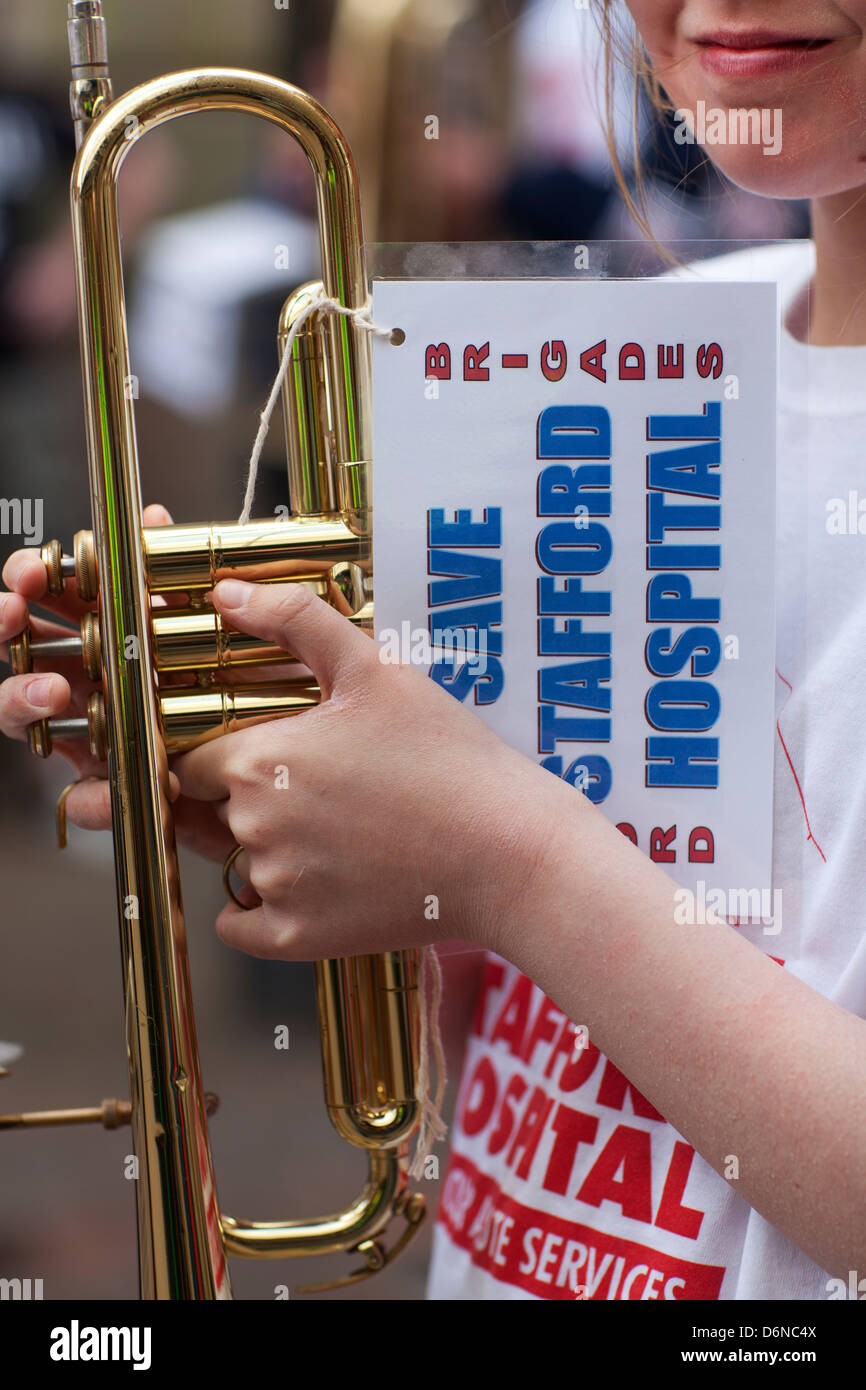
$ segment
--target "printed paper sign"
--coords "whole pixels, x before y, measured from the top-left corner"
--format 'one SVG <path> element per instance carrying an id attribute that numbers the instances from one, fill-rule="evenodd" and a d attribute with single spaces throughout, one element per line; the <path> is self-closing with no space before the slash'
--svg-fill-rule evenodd
<path id="1" fill-rule="evenodd" d="M 376 628 L 384 659 L 429 662 L 430 677 L 478 712 L 504 739 L 595 802 L 619 828 L 720 918 L 770 920 L 774 714 L 774 609 L 776 286 L 645 281 L 526 281 L 375 282 L 374 318 L 406 332 L 403 345 L 374 342 L 374 517 Z"/>

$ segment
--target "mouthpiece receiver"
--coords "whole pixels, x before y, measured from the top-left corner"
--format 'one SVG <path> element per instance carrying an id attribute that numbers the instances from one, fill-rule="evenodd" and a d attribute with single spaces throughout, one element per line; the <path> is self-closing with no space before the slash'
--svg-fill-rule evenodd
<path id="1" fill-rule="evenodd" d="M 71 74 L 70 91 L 70 111 L 75 128 L 76 148 L 80 146 L 92 122 L 114 98 L 108 65 L 107 33 L 101 0 L 73 0 L 68 5 L 67 29 L 69 46 Z"/>

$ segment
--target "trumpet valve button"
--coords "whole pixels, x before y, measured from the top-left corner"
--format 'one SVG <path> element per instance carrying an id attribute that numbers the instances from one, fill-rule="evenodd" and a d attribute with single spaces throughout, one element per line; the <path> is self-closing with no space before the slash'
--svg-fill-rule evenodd
<path id="1" fill-rule="evenodd" d="M 92 531 L 80 531 L 75 535 L 72 557 L 64 555 L 59 541 L 52 540 L 41 547 L 40 555 L 46 571 L 48 591 L 55 596 L 63 596 L 66 578 L 75 578 L 79 598 L 86 602 L 94 602 L 98 593 L 98 576 L 93 535 Z"/>
<path id="2" fill-rule="evenodd" d="M 30 635 L 29 627 L 9 641 L 9 657 L 12 670 L 15 675 L 27 674 L 33 670 Z"/>
<path id="3" fill-rule="evenodd" d="M 87 710 L 87 724 L 91 754 L 99 761 L 105 761 L 107 754 L 107 736 L 105 704 L 103 695 L 99 692 L 94 692 L 88 697 Z"/>
<path id="4" fill-rule="evenodd" d="M 28 742 L 31 752 L 40 757 L 47 758 L 52 753 L 52 735 L 47 718 L 29 725 L 27 732 Z"/>
<path id="5" fill-rule="evenodd" d="M 98 592 L 98 578 L 93 531 L 83 530 L 75 533 L 73 547 L 74 570 L 79 597 L 85 602 L 92 602 L 96 600 Z"/>
<path id="6" fill-rule="evenodd" d="M 46 570 L 48 591 L 55 596 L 62 596 L 64 592 L 64 570 L 62 549 L 59 540 L 52 540 L 41 547 L 40 556 Z"/>
<path id="7" fill-rule="evenodd" d="M 99 620 L 95 613 L 87 613 L 81 621 L 81 647 L 82 661 L 85 673 L 90 680 L 97 681 L 102 680 L 102 659 Z"/>

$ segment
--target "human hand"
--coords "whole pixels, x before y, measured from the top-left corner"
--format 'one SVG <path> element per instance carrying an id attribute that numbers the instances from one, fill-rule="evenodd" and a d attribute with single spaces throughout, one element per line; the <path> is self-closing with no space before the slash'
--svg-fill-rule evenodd
<path id="1" fill-rule="evenodd" d="M 250 727 L 201 745 L 175 762 L 183 797 L 208 802 L 243 850 L 236 862 L 250 911 L 228 904 L 216 923 L 222 941 L 260 957 L 314 959 L 424 945 L 454 936 L 494 949 L 502 941 L 502 924 L 520 914 L 545 837 L 551 799 L 558 808 L 559 781 L 510 748 L 475 715 L 414 668 L 380 662 L 378 645 L 298 584 L 258 586 L 231 580 L 218 583 L 211 598 L 228 625 L 288 648 L 316 675 L 323 702 L 303 714 Z M 565 787 L 567 804 L 585 801 Z"/>
<path id="2" fill-rule="evenodd" d="M 66 582 L 64 595 L 56 597 L 48 593 L 46 575 L 37 547 L 19 550 L 10 556 L 3 569 L 3 581 L 10 592 L 0 595 L 0 658 L 9 661 L 8 643 L 29 625 L 34 640 L 77 635 L 79 622 L 88 610 L 97 608 L 78 599 L 73 581 Z M 52 671 L 45 671 L 45 662 L 37 661 L 38 670 L 21 676 L 10 676 L 0 684 L 0 734 L 23 741 L 29 725 L 44 718 L 85 716 L 89 693 L 99 687 L 85 676 L 79 656 L 51 660 Z M 69 795 L 66 806 L 68 820 L 83 829 L 102 830 L 111 828 L 110 798 L 106 764 L 93 758 L 85 739 L 56 740 L 53 747 L 73 766 L 77 777 L 95 779 L 81 782 Z M 202 855 L 219 862 L 225 858 L 233 844 L 230 834 L 208 807 L 183 801 L 175 777 L 170 773 L 170 788 L 176 799 L 173 807 L 178 839 Z M 143 510 L 144 526 L 170 525 L 172 519 L 164 507 L 155 504 Z M 76 625 L 72 628 L 29 612 L 34 603 L 58 619 Z"/>

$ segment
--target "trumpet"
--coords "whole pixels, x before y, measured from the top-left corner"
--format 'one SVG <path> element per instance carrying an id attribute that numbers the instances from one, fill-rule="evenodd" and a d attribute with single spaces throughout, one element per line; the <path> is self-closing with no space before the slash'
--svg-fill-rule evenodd
<path id="1" fill-rule="evenodd" d="M 99 0 L 75 0 L 67 6 L 72 72 L 71 99 L 77 146 L 71 192 L 93 529 L 76 535 L 71 557 L 52 541 L 41 552 L 52 594 L 74 585 L 81 599 L 99 606 L 83 620 L 81 635 L 40 642 L 24 631 L 11 647 L 13 670 L 25 673 L 40 658 L 80 651 L 85 672 L 104 687 L 89 700 L 87 719 L 44 720 L 28 731 L 32 751 L 48 757 L 55 740 L 86 737 L 95 756 L 108 760 L 131 1099 L 83 1109 L 0 1117 L 0 1128 L 91 1122 L 131 1124 L 139 1181 L 135 1183 L 141 1298 L 176 1300 L 230 1298 L 229 1257 L 285 1258 L 351 1252 L 361 1263 L 321 1289 L 365 1278 L 391 1261 L 413 1235 L 424 1216 L 424 1199 L 408 1187 L 408 1140 L 418 1122 L 419 952 L 410 950 L 316 963 L 316 985 L 327 1109 L 340 1136 L 367 1153 L 367 1178 L 358 1195 L 339 1213 L 305 1219 L 258 1221 L 237 1219 L 219 1210 L 206 1121 L 213 1104 L 202 1088 L 189 977 L 180 879 L 168 787 L 169 755 L 253 722 L 293 716 L 316 704 L 320 693 L 310 677 L 292 676 L 286 652 L 224 628 L 205 596 L 222 577 L 304 583 L 365 630 L 372 632 L 371 371 L 369 336 L 351 315 L 318 307 L 322 293 L 348 311 L 363 309 L 368 295 L 360 205 L 353 156 L 333 119 L 310 95 L 274 77 L 228 68 L 204 68 L 157 77 L 114 99 L 109 72 L 104 15 Z M 319 214 L 322 280 L 295 291 L 282 310 L 277 334 L 281 351 L 291 339 L 291 366 L 282 389 L 288 448 L 290 515 L 251 521 L 143 528 L 116 194 L 120 167 L 133 144 L 167 120 L 214 108 L 257 115 L 299 141 L 313 170 Z M 230 676 L 270 664 L 281 666 L 282 679 L 239 685 Z M 164 595 L 184 596 L 184 607 L 159 605 Z M 402 1220 L 393 1244 L 383 1239 L 394 1218 Z M 177 686 L 178 672 L 196 683 Z"/>

